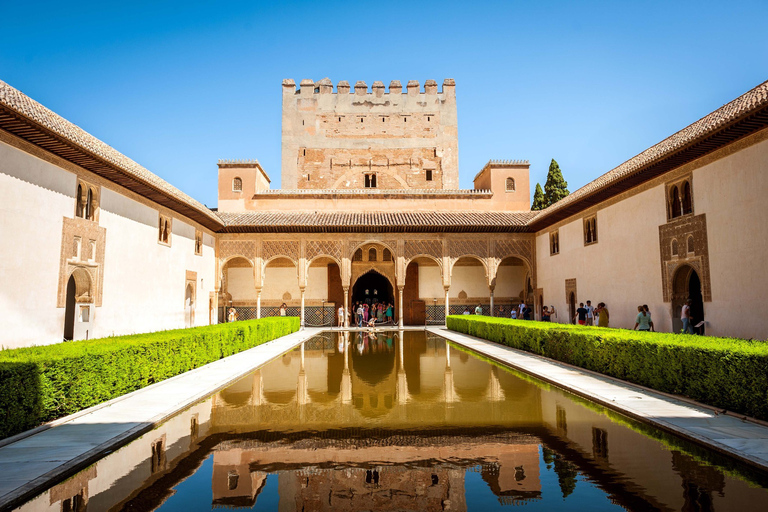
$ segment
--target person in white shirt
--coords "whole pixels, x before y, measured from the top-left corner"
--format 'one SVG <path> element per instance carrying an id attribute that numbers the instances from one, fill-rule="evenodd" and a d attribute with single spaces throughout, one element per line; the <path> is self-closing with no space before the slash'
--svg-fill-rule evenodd
<path id="1" fill-rule="evenodd" d="M 338 324 L 339 328 L 343 328 L 344 326 L 344 309 L 343 305 L 338 308 Z"/>
<path id="2" fill-rule="evenodd" d="M 590 326 L 594 325 L 594 308 L 591 304 L 591 300 L 587 300 L 586 304 L 587 314 L 586 325 Z"/>
<path id="3" fill-rule="evenodd" d="M 681 320 L 683 324 L 683 333 L 693 334 L 693 329 L 691 323 L 692 317 L 691 319 L 690 307 L 692 302 L 689 298 L 683 306 L 681 312 Z"/>
<path id="4" fill-rule="evenodd" d="M 523 318 L 526 305 L 524 302 L 521 302 L 518 309 L 517 318 Z"/>
<path id="5" fill-rule="evenodd" d="M 513 308 L 511 311 L 511 319 L 517 319 L 517 310 Z"/>
<path id="6" fill-rule="evenodd" d="M 363 315 L 363 308 L 362 304 L 359 304 L 358 307 L 357 312 L 356 310 L 358 321 L 358 327 L 361 328 L 364 320 Z"/>

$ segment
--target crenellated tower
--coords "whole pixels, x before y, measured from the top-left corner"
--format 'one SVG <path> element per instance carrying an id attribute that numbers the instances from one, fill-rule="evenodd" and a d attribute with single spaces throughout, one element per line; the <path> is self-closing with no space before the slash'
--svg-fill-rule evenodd
<path id="1" fill-rule="evenodd" d="M 294 81 L 289 79 L 283 81 L 282 125 L 282 189 L 458 189 L 458 140 L 455 83 L 453 79 L 445 79 L 440 92 L 436 80 L 426 80 L 423 91 L 418 81 L 409 81 L 404 91 L 400 81 L 392 81 L 387 92 L 383 83 L 376 80 L 370 90 L 365 82 L 357 81 L 352 89 L 347 81 L 338 82 L 334 93 L 332 82 L 327 78 L 316 82 L 306 79 L 301 81 L 298 90 Z"/>

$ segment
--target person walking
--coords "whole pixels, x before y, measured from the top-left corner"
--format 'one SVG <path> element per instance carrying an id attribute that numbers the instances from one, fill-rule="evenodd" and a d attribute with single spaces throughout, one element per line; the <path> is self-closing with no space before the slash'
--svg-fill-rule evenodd
<path id="1" fill-rule="evenodd" d="M 482 306 L 479 304 L 478 304 L 475 309 L 475 315 L 482 315 L 483 311 L 482 310 Z"/>
<path id="2" fill-rule="evenodd" d="M 591 300 L 587 300 L 586 305 L 587 312 L 586 325 L 591 326 L 595 325 L 594 324 L 594 309 L 592 305 L 591 304 Z"/>
<path id="3" fill-rule="evenodd" d="M 604 302 L 598 304 L 596 311 L 598 318 L 598 327 L 609 327 L 609 312 Z"/>
<path id="4" fill-rule="evenodd" d="M 524 311 L 526 307 L 526 306 L 525 302 L 521 302 L 518 308 L 517 317 L 517 318 L 522 319 L 524 318 Z"/>
<path id="5" fill-rule="evenodd" d="M 527 305 L 525 305 L 525 307 L 523 311 L 523 319 L 526 320 L 531 320 L 531 318 L 532 308 L 531 308 Z"/>
<path id="6" fill-rule="evenodd" d="M 576 314 L 573 319 L 574 323 L 578 323 L 580 325 L 585 325 L 587 317 L 588 310 L 584 307 L 584 303 L 580 303 L 580 307 L 576 310 Z"/>
<path id="7" fill-rule="evenodd" d="M 647 304 L 644 304 L 643 307 L 644 311 L 648 314 L 649 317 L 651 317 L 651 313 Z M 652 318 L 651 320 L 651 331 L 655 331 L 655 329 L 653 325 Z"/>
<path id="8" fill-rule="evenodd" d="M 645 331 L 647 332 L 653 330 L 653 323 L 651 320 L 651 316 L 644 310 L 643 306 L 637 306 L 638 313 L 634 329 L 640 331 Z"/>
<path id="9" fill-rule="evenodd" d="M 358 307 L 356 313 L 357 324 L 358 328 L 362 328 L 364 319 L 364 309 L 362 303 L 358 303 Z"/>
<path id="10" fill-rule="evenodd" d="M 683 326 L 682 333 L 693 334 L 692 322 L 691 307 L 692 301 L 691 299 L 687 299 L 681 310 L 681 319 Z"/>

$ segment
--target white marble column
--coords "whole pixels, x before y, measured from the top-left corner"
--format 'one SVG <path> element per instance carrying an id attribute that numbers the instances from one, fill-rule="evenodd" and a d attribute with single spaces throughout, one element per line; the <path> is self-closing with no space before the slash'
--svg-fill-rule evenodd
<path id="1" fill-rule="evenodd" d="M 302 287 L 300 288 L 301 298 L 300 320 L 300 324 L 303 328 L 305 325 L 305 289 L 306 288 Z"/>
<path id="2" fill-rule="evenodd" d="M 343 326 L 349 329 L 349 290 L 348 286 L 343 288 L 344 296 L 344 315 Z"/>
<path id="3" fill-rule="evenodd" d="M 259 287 L 257 290 L 257 310 L 256 315 L 257 319 L 261 319 L 261 290 Z"/>
<path id="4" fill-rule="evenodd" d="M 401 330 L 404 326 L 403 313 L 404 315 L 403 306 L 403 296 L 404 286 L 398 286 L 398 326 Z"/>
<path id="5" fill-rule="evenodd" d="M 449 309 L 449 287 L 444 287 L 445 293 L 445 321 L 447 324 L 447 316 L 450 314 Z"/>
<path id="6" fill-rule="evenodd" d="M 495 288 L 491 287 L 489 288 L 490 292 L 490 315 L 491 317 L 495 316 L 494 313 L 494 289 Z"/>

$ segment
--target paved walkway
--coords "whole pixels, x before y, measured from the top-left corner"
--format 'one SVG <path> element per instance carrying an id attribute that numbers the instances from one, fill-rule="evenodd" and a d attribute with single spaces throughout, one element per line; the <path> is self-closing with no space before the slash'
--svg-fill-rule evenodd
<path id="1" fill-rule="evenodd" d="M 626 382 L 471 336 L 448 330 L 444 327 L 431 327 L 427 330 L 490 358 L 523 371 L 593 401 L 730 456 L 764 470 L 768 470 L 768 427 L 729 415 L 719 414 L 709 407 L 661 394 Z"/>
<path id="2" fill-rule="evenodd" d="M 315 328 L 308 328 L 147 387 L 51 423 L 51 427 L 19 440 L 0 447 L 0 510 L 17 506 L 48 488 L 50 484 L 72 475 L 109 452 L 150 430 L 181 410 L 198 402 L 321 331 Z"/>

